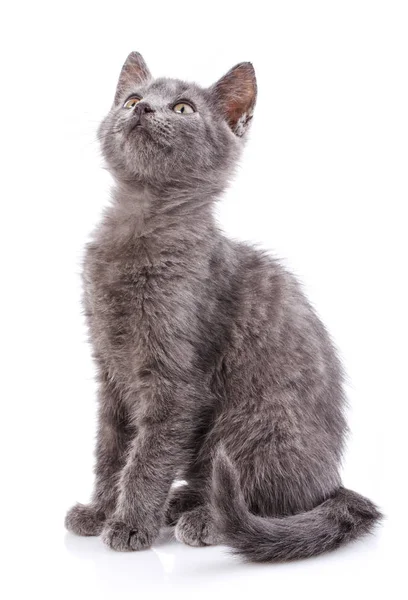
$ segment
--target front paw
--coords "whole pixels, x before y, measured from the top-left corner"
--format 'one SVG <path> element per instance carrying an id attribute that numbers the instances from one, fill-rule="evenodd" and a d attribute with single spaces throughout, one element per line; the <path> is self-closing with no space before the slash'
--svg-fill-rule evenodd
<path id="1" fill-rule="evenodd" d="M 102 538 L 103 542 L 113 549 L 119 551 L 135 551 L 150 548 L 154 540 L 158 534 L 158 529 L 149 529 L 145 527 L 133 526 L 129 525 L 124 522 L 112 519 L 107 521 L 102 532 Z"/>
<path id="2" fill-rule="evenodd" d="M 68 530 L 69 531 L 82 536 L 96 536 L 101 534 L 106 518 L 106 516 L 104 512 L 90 504 L 86 505 L 78 503 L 68 511 L 65 520 L 65 525 Z"/>

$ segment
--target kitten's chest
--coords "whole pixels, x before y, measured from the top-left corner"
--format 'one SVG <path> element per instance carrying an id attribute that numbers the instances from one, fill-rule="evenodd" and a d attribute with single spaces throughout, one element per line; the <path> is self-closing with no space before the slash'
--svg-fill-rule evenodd
<path id="1" fill-rule="evenodd" d="M 93 312 L 108 335 L 111 346 L 122 347 L 128 338 L 134 340 L 138 337 L 143 336 L 146 330 L 159 325 L 160 320 L 164 318 L 172 299 L 172 273 L 161 264 L 153 265 L 143 265 L 135 258 L 130 257 L 122 260 L 107 261 L 90 282 L 90 290 Z"/>
<path id="2" fill-rule="evenodd" d="M 153 315 L 155 311 L 155 305 L 161 304 L 162 290 L 165 284 L 158 272 L 151 268 L 140 266 L 136 261 L 126 260 L 127 261 L 106 264 L 102 277 L 94 282 L 93 290 L 95 313 L 104 330 L 107 341 L 112 348 L 117 349 L 124 348 L 129 341 L 136 343 L 143 335 L 144 330 L 153 325 Z"/>
<path id="3" fill-rule="evenodd" d="M 141 260 L 137 252 L 117 257 L 88 257 L 84 271 L 85 300 L 90 318 L 89 322 L 92 340 L 99 353 L 116 373 L 121 373 L 123 377 L 142 369 L 155 360 L 160 353 L 170 352 L 175 337 L 188 335 L 188 327 L 195 323 L 195 305 L 191 282 L 182 266 L 171 260 L 163 260 L 152 263 Z"/>

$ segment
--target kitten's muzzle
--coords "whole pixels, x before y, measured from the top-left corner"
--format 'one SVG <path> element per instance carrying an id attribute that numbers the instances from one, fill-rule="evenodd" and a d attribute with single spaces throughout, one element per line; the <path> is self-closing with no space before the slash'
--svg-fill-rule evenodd
<path id="1" fill-rule="evenodd" d="M 133 110 L 132 127 L 143 126 L 144 120 L 146 114 L 155 112 L 148 102 L 142 101 L 135 105 L 135 107 Z"/>

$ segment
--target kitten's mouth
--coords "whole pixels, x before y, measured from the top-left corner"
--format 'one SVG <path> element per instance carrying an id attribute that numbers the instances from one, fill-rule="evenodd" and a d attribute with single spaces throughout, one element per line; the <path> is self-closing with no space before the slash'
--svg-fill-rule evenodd
<path id="1" fill-rule="evenodd" d="M 129 131 L 129 133 L 134 132 L 143 133 L 141 132 L 148 133 L 149 133 L 147 128 L 146 127 L 143 123 L 139 121 L 133 125 L 132 126 Z"/>
<path id="2" fill-rule="evenodd" d="M 151 134 L 149 129 L 143 121 L 136 118 L 134 122 L 128 124 L 127 132 L 127 136 L 133 137 L 139 139 L 145 139 L 147 138 L 151 139 Z"/>
<path id="3" fill-rule="evenodd" d="M 129 123 L 128 133 L 129 131 L 129 133 L 137 129 L 139 130 L 141 129 L 145 129 L 144 125 L 141 119 L 139 118 L 135 118 L 137 119 L 131 120 L 134 122 Z"/>

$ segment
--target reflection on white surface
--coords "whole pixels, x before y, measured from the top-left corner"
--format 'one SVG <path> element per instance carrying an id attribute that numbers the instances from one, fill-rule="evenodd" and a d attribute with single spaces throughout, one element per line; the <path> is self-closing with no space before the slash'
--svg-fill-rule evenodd
<path id="1" fill-rule="evenodd" d="M 374 565 L 382 555 L 380 545 L 381 533 L 327 555 L 306 561 L 274 565 L 248 565 L 231 556 L 224 547 L 192 548 L 180 544 L 173 538 L 171 530 L 165 530 L 151 550 L 134 553 L 117 553 L 104 546 L 99 538 L 80 538 L 66 532 L 59 566 L 64 586 L 62 590 L 63 597 L 86 598 L 88 592 L 99 597 L 113 598 L 122 593 L 135 598 L 143 591 L 150 598 L 162 594 L 170 597 L 194 591 L 194 597 L 199 598 L 214 594 L 218 590 L 230 590 L 236 598 L 247 598 L 249 593 L 281 593 L 297 595 L 302 593 L 302 598 L 324 598 L 333 584 L 334 577 L 338 581 L 340 588 L 329 591 L 332 598 L 340 597 L 344 592 L 344 586 L 351 584 L 355 592 L 359 587 L 367 593 L 370 588 L 378 590 Z"/>

